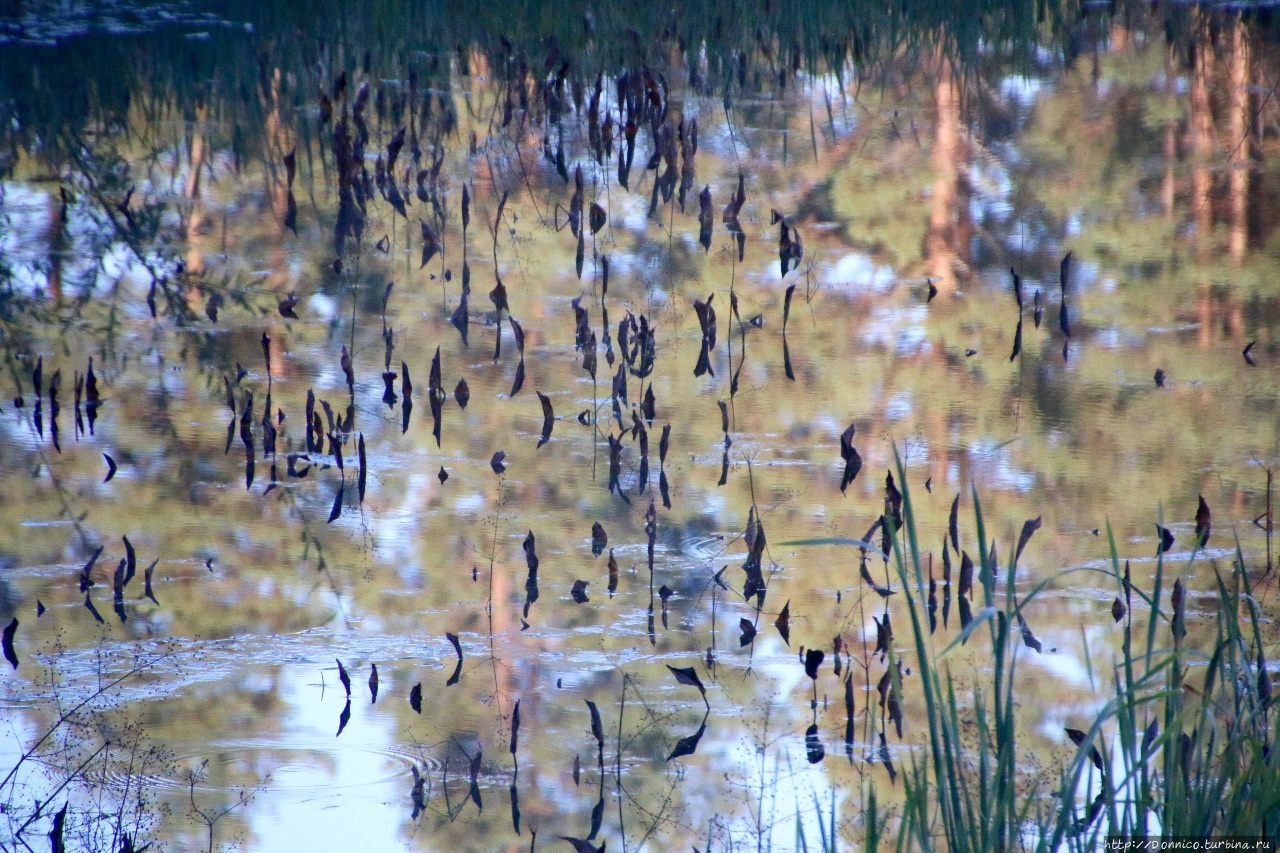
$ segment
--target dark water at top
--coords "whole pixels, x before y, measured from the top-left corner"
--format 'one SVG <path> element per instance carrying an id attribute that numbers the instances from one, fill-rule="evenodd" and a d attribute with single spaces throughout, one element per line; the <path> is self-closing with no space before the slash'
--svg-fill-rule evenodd
<path id="1" fill-rule="evenodd" d="M 1267 569 L 1267 471 L 1276 464 L 1280 350 L 1276 41 L 1267 12 L 1195 6 L 982 6 L 894 11 L 853 5 L 647 7 L 378 5 L 329 19 L 304 4 L 16 5 L 0 17 L 0 432 L 0 616 L 17 619 L 18 667 L 3 676 L 2 774 L 71 706 L 136 664 L 143 670 L 102 692 L 7 782 L 1 837 L 9 838 L 67 774 L 108 741 L 68 788 L 78 845 L 112 847 L 97 798 L 133 803 L 126 826 L 171 849 L 216 849 L 522 849 L 567 835 L 618 849 L 790 849 L 834 814 L 841 847 L 858 844 L 868 790 L 893 814 L 907 763 L 924 718 L 906 677 L 901 736 L 879 704 L 875 619 L 893 620 L 892 654 L 913 668 L 899 579 L 873 551 L 865 566 L 889 603 L 860 577 L 857 547 L 787 542 L 863 535 L 884 510 L 886 473 L 912 498 L 925 560 L 940 582 L 948 516 L 957 494 L 961 551 L 977 554 L 974 491 L 1003 566 L 1027 519 L 1043 519 L 1019 560 L 1019 591 L 1062 574 L 1027 610 L 1043 653 L 1024 651 L 1018 695 L 1029 779 L 1074 755 L 1060 730 L 1092 719 L 1113 653 L 1115 580 L 1093 571 L 1108 560 L 1107 524 L 1137 580 L 1151 575 L 1159 520 L 1177 537 L 1169 554 L 1195 594 L 1209 593 L 1239 543 L 1250 566 Z M 961 683 L 990 659 L 977 639 L 947 657 Z M 1189 568 L 1199 495 L 1212 510 L 1212 539 Z M 842 492 L 841 435 L 851 424 L 861 469 Z M 933 639 L 939 652 L 960 629 L 954 601 Z M 825 650 L 815 682 L 804 671 L 801 649 Z M 693 668 L 707 692 L 677 681 L 668 667 Z M 47 815 L 23 835 L 45 841 Z M 127 586 L 126 535 L 138 564 Z"/>

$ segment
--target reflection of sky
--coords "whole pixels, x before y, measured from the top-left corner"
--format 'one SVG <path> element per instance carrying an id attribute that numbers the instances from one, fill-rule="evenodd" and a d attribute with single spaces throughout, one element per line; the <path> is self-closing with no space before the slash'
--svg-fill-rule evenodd
<path id="1" fill-rule="evenodd" d="M 824 282 L 833 287 L 858 291 L 865 289 L 870 289 L 876 292 L 885 292 L 895 283 L 895 275 L 893 269 L 887 265 L 876 264 L 872 259 L 861 253 L 853 252 L 845 255 L 824 271 Z"/>
<path id="2" fill-rule="evenodd" d="M 384 696 L 382 707 L 369 705 L 367 695 L 353 690 L 351 721 L 338 739 L 333 738 L 345 699 L 334 673 L 326 673 L 327 688 L 322 696 L 313 670 L 289 667 L 282 670 L 278 695 L 287 708 L 280 716 L 286 727 L 279 735 L 277 747 L 293 750 L 300 744 L 311 745 L 308 751 L 325 759 L 300 766 L 288 762 L 276 768 L 270 781 L 247 813 L 258 850 L 396 849 L 400 844 L 398 823 L 384 818 L 388 805 L 401 801 L 408 812 L 411 780 L 405 765 L 387 757 L 395 746 L 394 716 L 385 710 L 389 696 Z M 354 688 L 362 681 L 354 676 Z"/>

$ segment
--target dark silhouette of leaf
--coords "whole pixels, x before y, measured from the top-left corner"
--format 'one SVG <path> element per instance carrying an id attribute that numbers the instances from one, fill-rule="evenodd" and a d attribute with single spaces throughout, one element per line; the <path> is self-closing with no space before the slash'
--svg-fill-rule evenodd
<path id="1" fill-rule="evenodd" d="M 713 223 L 714 219 L 711 193 L 709 184 L 699 193 L 699 240 L 705 251 L 709 251 L 712 238 Z"/>
<path id="2" fill-rule="evenodd" d="M 1166 528 L 1158 524 L 1156 525 L 1160 541 L 1158 545 L 1157 556 L 1169 551 L 1175 541 L 1174 535 Z"/>
<path id="3" fill-rule="evenodd" d="M 422 714 L 422 686 L 419 682 L 410 690 L 409 701 L 411 708 L 417 713 Z"/>
<path id="4" fill-rule="evenodd" d="M 757 632 L 753 623 L 746 618 L 742 618 L 739 625 L 741 633 L 740 646 L 745 646 L 751 643 L 754 639 Z"/>
<path id="5" fill-rule="evenodd" d="M 805 737 L 806 753 L 806 757 L 809 763 L 815 765 L 821 763 L 825 757 L 825 749 L 820 738 L 817 724 L 813 723 L 807 728 Z"/>
<path id="6" fill-rule="evenodd" d="M 446 639 L 451 643 L 454 648 L 458 658 L 456 667 L 454 672 L 446 684 L 446 686 L 451 686 L 457 683 L 460 677 L 463 660 L 463 654 L 460 645 L 459 638 L 454 634 L 446 632 Z"/>
<path id="7" fill-rule="evenodd" d="M 709 717 L 709 711 L 702 720 L 699 727 L 695 733 L 689 736 L 682 738 L 678 741 L 667 759 L 668 762 L 674 759 L 694 754 L 702 736 L 705 732 L 706 728 L 706 723 Z"/>
<path id="8" fill-rule="evenodd" d="M 460 379 L 455 387 L 454 394 L 455 400 L 461 409 L 465 409 L 469 401 L 470 397 L 469 387 L 465 379 Z"/>
<path id="9" fill-rule="evenodd" d="M 580 778 L 581 764 L 579 755 L 575 754 L 572 771 L 572 777 L 576 787 L 580 784 Z"/>
<path id="10" fill-rule="evenodd" d="M 518 363 L 512 388 L 508 397 L 514 397 L 519 393 L 523 386 L 525 375 L 525 363 L 522 356 Z"/>
<path id="11" fill-rule="evenodd" d="M 1034 307 L 1033 314 L 1034 326 L 1039 329 L 1043 313 L 1043 307 L 1041 303 L 1041 292 L 1038 288 L 1035 292 L 1033 300 Z"/>
<path id="12" fill-rule="evenodd" d="M 950 510 L 949 521 L 949 530 L 952 548 L 955 553 L 960 553 L 960 548 L 958 542 L 958 505 L 960 497 L 959 492 L 954 499 Z"/>
<path id="13" fill-rule="evenodd" d="M 330 513 L 328 518 L 327 523 L 331 523 L 339 517 L 341 513 L 344 490 L 344 484 L 340 484 Z"/>
<path id="14" fill-rule="evenodd" d="M 510 321 L 518 353 L 523 356 L 524 350 L 525 338 L 522 326 L 514 318 L 510 318 Z"/>
<path id="15" fill-rule="evenodd" d="M 586 591 L 589 582 L 585 580 L 575 580 L 571 590 L 571 595 L 574 601 L 580 604 L 585 603 L 589 601 Z"/>
<path id="16" fill-rule="evenodd" d="M 1144 755 L 1148 754 L 1148 749 L 1153 746 L 1158 735 L 1159 730 L 1157 720 L 1153 719 L 1144 731 L 1142 739 L 1140 752 Z"/>
<path id="17" fill-rule="evenodd" d="M 600 229 L 603 228 L 607 221 L 606 210 L 598 203 L 593 202 L 590 206 L 589 211 L 589 222 L 591 231 L 593 235 L 597 234 Z"/>
<path id="18" fill-rule="evenodd" d="M 376 703 L 379 686 L 379 678 L 376 664 L 371 664 L 371 673 L 368 680 L 368 684 L 371 694 L 371 705 Z"/>
<path id="19" fill-rule="evenodd" d="M 1013 348 L 1009 360 L 1011 362 L 1017 359 L 1022 350 L 1022 335 L 1023 323 L 1020 316 L 1016 326 Z"/>
<path id="20" fill-rule="evenodd" d="M 422 248 L 420 269 L 425 267 L 430 260 L 441 250 L 441 243 L 437 234 L 426 221 L 420 219 L 420 225 L 423 244 Z"/>
<path id="21" fill-rule="evenodd" d="M 1250 354 L 1250 352 L 1256 343 L 1256 340 L 1255 340 L 1248 343 L 1242 352 L 1243 359 L 1251 366 L 1257 366 Z"/>
<path id="22" fill-rule="evenodd" d="M 351 714 L 351 705 L 350 698 L 348 697 L 339 718 L 339 726 L 335 737 L 340 736 L 350 720 Z"/>
<path id="23" fill-rule="evenodd" d="M 144 597 L 148 598 L 159 607 L 158 601 L 154 595 L 152 585 L 154 569 L 160 560 L 156 559 L 144 570 Z"/>
<path id="24" fill-rule="evenodd" d="M 600 556 L 607 545 L 608 539 L 606 532 L 602 525 L 598 521 L 593 523 L 592 530 L 592 552 L 594 556 Z"/>
<path id="25" fill-rule="evenodd" d="M 358 475 L 357 479 L 358 487 L 358 495 L 359 503 L 363 504 L 366 488 L 367 470 L 366 447 L 362 432 L 358 437 Z"/>
<path id="26" fill-rule="evenodd" d="M 65 821 L 68 803 L 64 803 L 63 807 L 55 814 L 50 832 L 47 834 L 50 840 L 52 853 L 65 853 L 64 832 Z"/>
<path id="27" fill-rule="evenodd" d="M 816 681 L 818 670 L 825 657 L 824 651 L 817 649 L 806 649 L 804 665 L 806 673 L 810 678 Z"/>
<path id="28" fill-rule="evenodd" d="M 105 624 L 105 621 L 100 614 L 94 605 L 88 592 L 86 595 L 84 605 L 99 624 Z"/>
<path id="29" fill-rule="evenodd" d="M 469 346 L 468 339 L 469 324 L 468 307 L 468 298 L 465 290 L 459 302 L 450 316 L 450 322 L 460 333 L 464 346 Z M 464 263 L 464 283 L 469 277 L 469 267 Z"/>
<path id="30" fill-rule="evenodd" d="M 789 599 L 779 614 L 775 622 L 775 626 L 784 640 L 789 647 Z"/>
<path id="31" fill-rule="evenodd" d="M 99 546 L 92 556 L 88 560 L 79 574 L 79 585 L 81 585 L 81 593 L 93 586 L 93 579 L 90 572 L 102 552 L 102 546 Z"/>
<path id="32" fill-rule="evenodd" d="M 511 729 L 510 745 L 509 747 L 511 755 L 514 757 L 517 751 L 520 722 L 520 713 L 519 715 L 520 700 L 517 699 L 513 711 Z"/>
<path id="33" fill-rule="evenodd" d="M 605 853 L 605 843 L 602 843 L 599 848 L 594 846 L 585 840 L 564 836 L 559 836 L 560 839 L 569 842 L 573 847 L 577 853 Z"/>
<path id="34" fill-rule="evenodd" d="M 1018 612 L 1017 619 L 1024 645 L 1042 654 L 1042 645 L 1032 632 L 1021 612 Z"/>
<path id="35" fill-rule="evenodd" d="M 706 702 L 706 691 L 699 678 L 696 671 L 693 667 L 682 668 L 678 668 L 668 665 L 668 669 L 672 672 L 678 682 L 685 685 L 696 687 Z"/>
<path id="36" fill-rule="evenodd" d="M 607 566 L 608 578 L 608 592 L 611 597 L 616 590 L 619 576 L 619 568 L 613 553 L 611 548 Z"/>
<path id="37" fill-rule="evenodd" d="M 499 450 L 494 453 L 490 461 L 490 466 L 495 473 L 500 475 L 505 473 L 506 468 L 504 463 L 505 455 L 505 451 Z"/>
<path id="38" fill-rule="evenodd" d="M 864 561 L 860 568 L 860 576 L 881 598 L 886 598 L 895 593 L 892 589 L 878 585 L 871 576 Z"/>
<path id="39" fill-rule="evenodd" d="M 1064 728 L 1065 732 L 1077 747 L 1083 747 L 1087 737 L 1086 733 L 1077 729 L 1069 728 Z M 1096 747 L 1092 747 L 1090 757 L 1093 763 L 1098 770 L 1105 772 L 1102 756 Z"/>
<path id="40" fill-rule="evenodd" d="M 589 700 L 584 700 L 589 710 L 591 721 L 591 731 L 594 738 L 601 753 L 603 749 L 604 739 L 603 726 L 600 714 L 595 703 Z"/>
<path id="41" fill-rule="evenodd" d="M 14 669 L 18 668 L 19 663 L 14 644 L 14 639 L 19 623 L 18 619 L 15 616 L 10 623 L 4 628 L 2 642 L 4 658 L 11 664 Z"/>
<path id="42" fill-rule="evenodd" d="M 522 543 L 522 548 L 525 552 L 528 569 L 530 573 L 536 573 L 539 565 L 539 559 L 536 554 L 536 538 L 530 529 Z"/>
<path id="43" fill-rule="evenodd" d="M 1195 516 L 1196 522 L 1195 533 L 1198 543 L 1198 547 L 1203 548 L 1207 545 L 1211 531 L 1211 512 L 1204 498 L 1200 494 L 1198 508 Z"/>
<path id="44" fill-rule="evenodd" d="M 1125 605 L 1117 595 L 1113 602 L 1111 610 L 1114 619 L 1117 623 L 1122 620 L 1126 614 L 1127 610 Z"/>
<path id="45" fill-rule="evenodd" d="M 853 447 L 852 442 L 856 429 L 855 424 L 851 423 L 847 429 L 840 435 L 840 452 L 845 464 L 840 487 L 842 494 L 846 491 L 848 485 L 854 481 L 862 466 L 862 462 L 859 452 Z"/>
<path id="46" fill-rule="evenodd" d="M 1036 519 L 1024 522 L 1015 551 L 1015 565 L 1016 565 L 1024 548 L 1034 533 L 1041 528 L 1042 516 L 1037 516 Z"/>
<path id="47" fill-rule="evenodd" d="M 1171 597 L 1171 601 L 1173 612 L 1171 622 L 1171 632 L 1176 640 L 1180 640 L 1186 635 L 1185 620 L 1185 592 L 1180 577 L 1175 582 Z"/>
<path id="48" fill-rule="evenodd" d="M 966 552 L 962 552 L 962 556 L 957 595 L 961 598 L 969 598 L 972 588 L 974 565 L 972 560 Z"/>
<path id="49" fill-rule="evenodd" d="M 349 697 L 351 693 L 351 682 L 348 674 L 344 666 L 340 660 L 336 660 L 338 666 L 340 682 L 343 686 L 347 696 Z"/>
<path id="50" fill-rule="evenodd" d="M 108 472 L 103 482 L 108 482 L 112 480 L 117 471 L 117 465 L 114 459 L 109 454 L 103 453 L 103 456 L 108 466 Z"/>
<path id="51" fill-rule="evenodd" d="M 548 442 L 551 436 L 554 422 L 554 413 L 552 405 L 547 395 L 540 392 L 535 392 L 540 402 L 543 415 L 543 423 L 541 435 L 537 447 L 539 448 Z"/>
<path id="52" fill-rule="evenodd" d="M 449 477 L 448 473 L 442 465 L 437 475 L 438 479 L 442 485 L 447 481 Z"/>
<path id="53" fill-rule="evenodd" d="M 1012 287 L 1018 308 L 1021 310 L 1023 306 L 1023 299 L 1021 285 L 1021 280 L 1015 270 L 1011 268 L 1010 271 L 1012 282 Z"/>

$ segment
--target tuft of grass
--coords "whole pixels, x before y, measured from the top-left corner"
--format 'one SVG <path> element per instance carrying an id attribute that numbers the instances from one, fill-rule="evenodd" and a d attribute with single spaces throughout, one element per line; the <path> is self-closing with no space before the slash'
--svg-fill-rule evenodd
<path id="1" fill-rule="evenodd" d="M 1232 573 L 1226 579 L 1216 572 L 1216 624 L 1210 649 L 1195 648 L 1187 639 L 1181 578 L 1169 589 L 1163 557 L 1158 558 L 1150 591 L 1139 588 L 1122 565 L 1109 527 L 1111 562 L 1103 571 L 1115 580 L 1118 600 L 1126 602 L 1120 654 L 1107 678 L 1112 696 L 1099 711 L 1053 791 L 1019 789 L 1014 692 L 1020 648 L 1019 616 L 1056 577 L 1017 595 L 1013 547 L 1000 585 L 996 582 L 979 497 L 973 492 L 982 602 L 971 623 L 943 649 L 936 648 L 920 603 L 927 600 L 927 577 L 920 554 L 908 480 L 900 457 L 896 459 L 903 500 L 903 528 L 892 535 L 894 559 L 904 595 L 929 733 L 924 748 L 913 751 L 904 774 L 905 798 L 896 849 L 947 850 L 959 853 L 1016 850 L 1097 850 L 1103 837 L 1148 834 L 1280 838 L 1280 767 L 1273 747 L 1277 734 L 1263 630 L 1268 624 L 1250 586 L 1245 559 L 1237 541 Z M 947 653 L 978 631 L 987 631 L 991 648 L 991 668 L 954 677 Z M 882 831 L 872 800 L 865 825 L 865 848 L 877 849 Z M 971 683 L 968 709 L 957 699 L 957 680 Z M 1134 605 L 1149 613 L 1146 625 L 1134 625 Z"/>

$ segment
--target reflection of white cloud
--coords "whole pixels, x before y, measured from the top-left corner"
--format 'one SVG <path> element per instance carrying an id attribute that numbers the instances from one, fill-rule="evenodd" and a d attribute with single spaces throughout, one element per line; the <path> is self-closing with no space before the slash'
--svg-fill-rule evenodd
<path id="1" fill-rule="evenodd" d="M 931 346 L 926 335 L 927 308 L 922 304 L 905 308 L 882 308 L 875 310 L 861 329 L 860 340 L 867 345 L 891 348 L 898 357 L 930 352 Z"/>
<path id="2" fill-rule="evenodd" d="M 1013 75 L 1003 79 L 999 85 L 999 92 L 1004 99 L 1017 102 L 1019 106 L 1026 108 L 1030 106 L 1038 96 L 1044 87 L 1041 80 L 1020 75 Z"/>
<path id="3" fill-rule="evenodd" d="M 866 255 L 857 252 L 847 254 L 825 270 L 824 283 L 837 287 L 867 287 L 878 292 L 887 291 L 895 282 L 895 273 L 889 265 L 877 265 Z"/>

